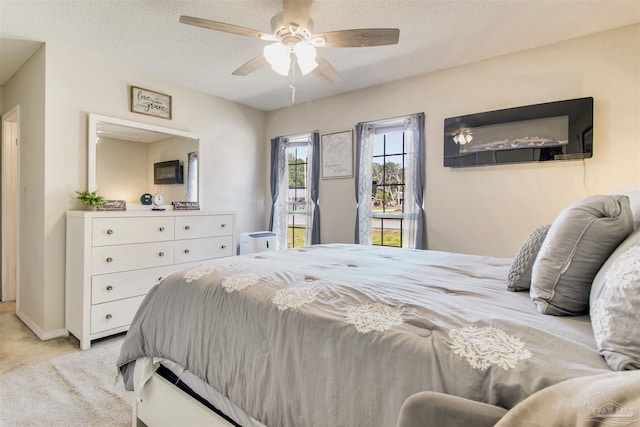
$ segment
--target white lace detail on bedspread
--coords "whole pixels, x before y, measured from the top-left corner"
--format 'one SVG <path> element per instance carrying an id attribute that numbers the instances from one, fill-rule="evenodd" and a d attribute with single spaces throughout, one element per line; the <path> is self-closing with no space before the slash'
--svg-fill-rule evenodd
<path id="1" fill-rule="evenodd" d="M 289 308 L 294 309 L 298 308 L 307 303 L 313 302 L 317 296 L 319 291 L 314 289 L 307 288 L 303 289 L 290 287 L 278 290 L 272 300 L 273 304 L 278 306 L 279 310 L 284 311 Z"/>
<path id="2" fill-rule="evenodd" d="M 257 284 L 259 279 L 258 275 L 250 273 L 238 273 L 227 277 L 223 279 L 221 284 L 227 292 L 241 291 L 250 286 Z"/>
<path id="3" fill-rule="evenodd" d="M 191 281 L 197 280 L 209 274 L 213 273 L 216 269 L 213 267 L 202 267 L 198 268 L 189 270 L 184 274 L 183 279 L 188 283 L 193 282 Z"/>
<path id="4" fill-rule="evenodd" d="M 595 340 L 599 347 L 606 347 L 607 340 L 610 340 L 614 332 L 613 327 L 613 322 L 615 317 L 615 313 L 611 313 L 607 308 L 615 307 L 620 299 L 621 292 L 632 288 L 632 286 L 640 280 L 640 246 L 635 246 L 630 248 L 616 259 L 607 272 L 605 278 L 604 288 L 602 293 L 591 306 L 591 317 L 594 335 Z M 615 300 L 617 303 L 610 303 Z"/>
<path id="5" fill-rule="evenodd" d="M 380 303 L 371 303 L 360 306 L 352 307 L 347 308 L 347 322 L 354 325 L 359 333 L 367 333 L 373 330 L 381 332 L 387 330 L 396 325 L 402 324 L 404 322 L 401 311 L 399 309 Z"/>
<path id="6" fill-rule="evenodd" d="M 525 344 L 519 338 L 506 334 L 503 330 L 492 327 L 485 327 L 479 328 L 471 326 L 458 329 L 450 330 L 448 334 L 452 341 L 450 346 L 457 355 L 464 357 L 473 368 L 479 369 L 484 371 L 493 364 L 508 370 L 515 367 L 519 360 L 529 359 L 532 355 L 531 352 L 525 348 Z"/>

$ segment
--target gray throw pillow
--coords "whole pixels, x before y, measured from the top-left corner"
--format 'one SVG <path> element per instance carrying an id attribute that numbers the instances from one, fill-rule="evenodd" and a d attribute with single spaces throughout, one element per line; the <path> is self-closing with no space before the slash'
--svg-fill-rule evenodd
<path id="1" fill-rule="evenodd" d="M 590 314 L 598 351 L 603 356 L 612 370 L 619 370 L 640 369 L 640 229 L 638 229 L 617 248 L 598 273 L 594 281 L 590 297 Z"/>
<path id="2" fill-rule="evenodd" d="M 640 228 L 640 186 L 636 186 L 630 187 L 617 191 L 611 194 L 624 195 L 629 197 L 630 202 L 630 206 L 633 217 L 634 225 L 634 229 Z"/>
<path id="3" fill-rule="evenodd" d="M 533 267 L 530 296 L 537 306 L 539 313 L 556 315 L 579 315 L 585 313 L 588 309 L 591 284 L 598 271 L 612 252 L 633 231 L 633 222 L 628 196 L 616 195 L 607 196 L 601 195 L 586 198 L 573 204 L 561 212 L 552 225 L 540 249 Z"/>
<path id="4" fill-rule="evenodd" d="M 507 289 L 510 291 L 517 291 L 528 290 L 530 287 L 532 270 L 536 257 L 551 226 L 552 225 L 542 225 L 537 228 L 529 235 L 520 248 L 514 259 L 507 278 Z"/>

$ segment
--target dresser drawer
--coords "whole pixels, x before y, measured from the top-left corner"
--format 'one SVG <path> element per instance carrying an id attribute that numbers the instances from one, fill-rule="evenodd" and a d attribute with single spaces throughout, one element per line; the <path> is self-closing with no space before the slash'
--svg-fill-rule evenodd
<path id="1" fill-rule="evenodd" d="M 143 295 L 135 297 L 96 305 L 91 307 L 91 333 L 93 334 L 129 325 L 145 296 Z"/>
<path id="2" fill-rule="evenodd" d="M 91 280 L 92 284 L 91 299 L 91 304 L 97 304 L 146 294 L 150 289 L 161 281 L 166 276 L 177 269 L 174 265 L 115 273 L 93 276 Z"/>
<path id="3" fill-rule="evenodd" d="M 199 216 L 175 217 L 175 239 L 187 239 L 233 235 L 233 215 L 213 215 L 211 216 Z"/>
<path id="4" fill-rule="evenodd" d="M 224 236 L 222 237 L 204 238 L 200 239 L 180 240 L 175 242 L 175 263 L 182 263 L 222 257 L 232 256 L 233 248 L 232 249 L 233 240 L 232 236 Z"/>
<path id="5" fill-rule="evenodd" d="M 93 219 L 92 242 L 93 246 L 117 245 L 144 242 L 169 241 L 174 239 L 174 218 L 170 217 L 159 217 L 155 218 L 143 217 L 138 218 L 97 218 Z"/>
<path id="6" fill-rule="evenodd" d="M 174 241 L 160 242 L 112 246 L 94 247 L 92 250 L 92 273 L 95 275 L 131 270 L 169 265 L 174 263 Z"/>

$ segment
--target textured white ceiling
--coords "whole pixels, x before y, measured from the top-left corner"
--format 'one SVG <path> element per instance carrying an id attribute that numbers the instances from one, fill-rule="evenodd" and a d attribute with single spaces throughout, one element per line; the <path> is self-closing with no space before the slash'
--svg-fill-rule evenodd
<path id="1" fill-rule="evenodd" d="M 273 110 L 290 105 L 290 78 L 280 76 L 267 67 L 245 77 L 231 76 L 235 69 L 260 53 L 266 42 L 185 25 L 178 22 L 180 14 L 226 22 L 270 33 L 270 18 L 281 10 L 281 0 L 0 0 L 0 38 L 13 40 L 0 40 L 0 85 L 4 83 L 38 47 L 33 42 L 49 42 L 116 63 L 126 64 L 171 81 L 263 110 Z M 399 45 L 362 48 L 326 48 L 318 50 L 343 76 L 338 83 L 326 83 L 311 75 L 296 78 L 296 104 L 432 71 L 451 67 L 634 23 L 640 22 L 640 0 L 315 0 L 311 13 L 316 33 L 355 28 L 391 27 L 400 29 Z"/>

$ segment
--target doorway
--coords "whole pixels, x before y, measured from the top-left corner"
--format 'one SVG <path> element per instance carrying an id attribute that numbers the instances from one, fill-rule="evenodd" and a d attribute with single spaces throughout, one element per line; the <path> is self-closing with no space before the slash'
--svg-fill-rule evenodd
<path id="1" fill-rule="evenodd" d="M 1 291 L 0 298 L 1 302 L 10 301 L 16 301 L 16 310 L 18 305 L 17 268 L 18 200 L 18 153 L 19 131 L 19 106 L 16 106 L 2 116 L 1 184 L 1 265 Z"/>

